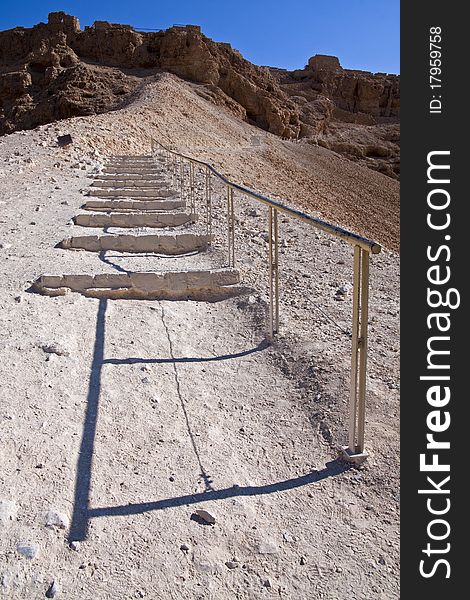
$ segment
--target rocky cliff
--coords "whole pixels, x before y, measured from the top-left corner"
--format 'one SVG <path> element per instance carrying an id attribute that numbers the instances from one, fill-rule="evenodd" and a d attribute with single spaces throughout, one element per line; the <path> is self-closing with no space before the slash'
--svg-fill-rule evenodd
<path id="1" fill-rule="evenodd" d="M 354 160 L 362 160 L 392 176 L 397 176 L 397 169 L 388 168 L 389 159 L 397 154 L 384 132 L 367 131 L 367 143 L 357 143 L 359 135 L 348 147 L 346 124 L 356 127 L 379 128 L 384 122 L 397 121 L 399 113 L 399 77 L 344 70 L 335 57 L 316 56 L 310 59 L 305 69 L 291 72 L 253 65 L 228 44 L 214 41 L 205 36 L 197 26 L 175 26 L 163 31 L 142 33 L 128 26 L 99 21 L 81 31 L 77 18 L 62 13 L 50 13 L 47 24 L 41 23 L 31 28 L 17 28 L 0 32 L 0 135 L 20 129 L 29 129 L 61 118 L 105 112 L 121 106 L 146 79 L 158 72 L 166 71 L 201 85 L 201 92 L 210 101 L 224 105 L 239 117 L 263 129 L 287 139 L 305 138 L 309 142 L 323 145 Z M 380 161 L 387 163 L 387 168 L 379 165 Z M 341 133 L 337 132 L 337 124 L 341 124 Z"/>

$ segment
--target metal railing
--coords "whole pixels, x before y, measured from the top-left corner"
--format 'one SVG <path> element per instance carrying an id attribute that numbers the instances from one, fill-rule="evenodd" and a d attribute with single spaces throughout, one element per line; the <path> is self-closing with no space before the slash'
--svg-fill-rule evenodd
<path id="1" fill-rule="evenodd" d="M 358 463 L 368 457 L 364 450 L 365 426 L 366 373 L 367 368 L 369 280 L 370 254 L 377 254 L 381 252 L 381 246 L 376 242 L 276 201 L 231 181 L 208 163 L 180 153 L 167 147 L 151 137 L 152 156 L 158 153 L 171 173 L 175 183 L 178 179 L 182 198 L 185 192 L 185 181 L 186 165 L 189 165 L 189 187 L 187 194 L 191 207 L 191 212 L 195 212 L 195 198 L 194 167 L 197 166 L 205 172 L 205 192 L 207 232 L 210 236 L 212 227 L 211 176 L 213 175 L 226 186 L 227 193 L 228 249 L 228 265 L 235 267 L 235 239 L 234 190 L 268 206 L 269 278 L 269 310 L 268 325 L 270 339 L 279 331 L 279 213 L 283 213 L 291 217 L 302 221 L 350 244 L 354 249 L 352 325 L 351 339 L 352 343 L 351 374 L 350 387 L 348 447 L 343 449 L 343 458 Z"/>

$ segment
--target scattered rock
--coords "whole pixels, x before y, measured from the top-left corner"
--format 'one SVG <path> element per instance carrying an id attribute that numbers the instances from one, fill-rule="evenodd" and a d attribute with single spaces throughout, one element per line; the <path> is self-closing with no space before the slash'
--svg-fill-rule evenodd
<path id="1" fill-rule="evenodd" d="M 78 541 L 72 541 L 69 546 L 72 551 L 78 552 L 80 549 L 80 542 Z"/>
<path id="2" fill-rule="evenodd" d="M 258 549 L 259 554 L 274 554 L 278 553 L 279 550 L 277 546 L 274 542 L 270 541 L 260 542 Z"/>
<path id="3" fill-rule="evenodd" d="M 180 545 L 180 550 L 182 550 L 184 552 L 188 552 L 190 550 L 190 546 L 184 543 Z"/>
<path id="4" fill-rule="evenodd" d="M 23 556 L 31 560 L 37 557 L 39 553 L 39 547 L 37 543 L 31 542 L 23 542 L 18 543 L 16 547 L 17 551 Z"/>
<path id="5" fill-rule="evenodd" d="M 202 524 L 215 524 L 216 520 L 214 516 L 209 512 L 203 509 L 198 509 L 191 515 L 191 519 L 196 521 Z"/>
<path id="6" fill-rule="evenodd" d="M 57 585 L 55 581 L 54 580 L 47 590 L 45 594 L 45 597 L 48 598 L 53 598 L 58 594 L 59 590 Z"/>
<path id="7" fill-rule="evenodd" d="M 16 517 L 17 511 L 17 507 L 15 501 L 5 500 L 0 500 L 0 525 L 6 525 L 9 521 L 13 521 Z"/>
<path id="8" fill-rule="evenodd" d="M 351 292 L 353 288 L 352 284 L 351 283 L 347 283 L 342 285 L 336 290 L 335 295 L 335 299 L 338 300 L 344 300 L 346 296 L 348 296 Z"/>
<path id="9" fill-rule="evenodd" d="M 265 579 L 263 583 L 263 587 L 270 588 L 272 588 L 272 583 L 270 579 L 268 578 L 266 579 Z"/>
<path id="10" fill-rule="evenodd" d="M 224 563 L 226 564 L 227 568 L 231 570 L 239 567 L 239 563 L 235 561 L 228 561 Z"/>
<path id="11" fill-rule="evenodd" d="M 49 528 L 67 529 L 69 526 L 69 518 L 66 514 L 53 510 L 51 510 L 46 513 L 45 518 L 45 526 Z"/>
<path id="12" fill-rule="evenodd" d="M 70 356 L 70 352 L 64 347 L 61 344 L 54 342 L 50 343 L 47 343 L 40 346 L 43 351 L 48 354 L 55 354 L 59 356 L 66 356 L 66 357 Z"/>
<path id="13" fill-rule="evenodd" d="M 287 531 L 283 533 L 283 538 L 286 542 L 291 543 L 295 541 L 294 537 L 288 532 Z"/>

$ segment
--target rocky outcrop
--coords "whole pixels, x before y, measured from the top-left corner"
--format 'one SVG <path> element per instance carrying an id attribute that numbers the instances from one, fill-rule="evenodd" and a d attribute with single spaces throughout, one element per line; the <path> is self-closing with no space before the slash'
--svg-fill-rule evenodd
<path id="1" fill-rule="evenodd" d="M 309 59 L 307 66 L 303 69 L 289 72 L 277 69 L 273 72 L 278 82 L 287 93 L 305 97 L 310 100 L 319 96 L 326 97 L 331 100 L 338 111 L 336 115 L 341 116 L 341 110 L 350 113 L 346 120 L 359 122 L 363 120 L 373 123 L 377 122 L 384 118 L 397 121 L 400 112 L 399 81 L 399 76 L 380 73 L 375 74 L 363 71 L 343 69 L 337 57 L 321 55 L 315 55 Z"/>
<path id="2" fill-rule="evenodd" d="M 400 170 L 399 147 L 400 134 L 399 129 L 400 100 L 399 91 L 399 76 L 344 69 L 336 56 L 315 55 L 309 59 L 308 63 L 304 69 L 290 72 L 278 69 L 270 69 L 278 85 L 300 106 L 301 137 L 306 137 L 308 141 L 325 147 L 367 167 L 377 170 L 393 178 L 398 178 Z"/>
<path id="3" fill-rule="evenodd" d="M 173 27 L 162 32 L 141 33 L 126 25 L 115 25 L 100 21 L 82 31 L 76 18 L 60 13 L 51 13 L 47 24 L 42 23 L 30 29 L 21 28 L 0 32 L 0 83 L 2 91 L 0 107 L 0 135 L 20 128 L 33 127 L 49 120 L 115 108 L 135 87 L 130 80 L 122 91 L 110 89 L 108 94 L 101 94 L 98 73 L 90 67 L 90 63 L 108 68 L 108 84 L 113 88 L 109 68 L 136 70 L 140 78 L 158 70 L 168 71 L 194 82 L 207 85 L 209 90 L 217 89 L 239 107 L 238 112 L 255 124 L 275 134 L 288 138 L 297 138 L 300 132 L 299 110 L 275 82 L 268 69 L 253 65 L 227 44 L 217 43 L 204 36 L 197 26 Z M 44 102 L 43 93 L 53 99 L 56 112 Z M 27 105 L 27 110 L 16 110 L 23 105 Z M 19 101 L 20 96 L 28 96 Z"/>

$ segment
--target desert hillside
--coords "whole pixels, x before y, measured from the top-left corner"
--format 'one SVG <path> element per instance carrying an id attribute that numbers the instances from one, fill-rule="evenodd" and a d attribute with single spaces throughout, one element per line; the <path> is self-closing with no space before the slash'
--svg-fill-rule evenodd
<path id="1" fill-rule="evenodd" d="M 366 128 L 394 127 L 394 89 L 372 109 L 362 95 L 361 111 L 371 110 L 370 120 L 338 100 L 340 71 L 318 92 L 337 104 L 326 130 L 306 131 L 304 104 L 311 82 L 293 83 L 294 76 L 250 65 L 230 47 L 209 41 L 196 28 L 176 28 L 147 37 L 128 28 L 103 24 L 80 32 L 74 20 L 52 20 L 52 24 L 0 33 L 2 93 L 0 152 L 0 252 L 3 280 L 0 290 L 0 377 L 2 381 L 0 476 L 0 586 L 6 597 L 199 599 L 399 599 L 399 440 L 398 436 L 399 338 L 399 185 L 395 179 L 331 149 L 318 136 L 335 136 L 332 127 L 357 129 L 361 145 Z M 193 243 L 207 235 L 204 172 L 195 171 L 195 216 L 178 186 L 178 164 L 151 155 L 151 138 L 180 152 L 208 161 L 232 180 L 382 243 L 383 251 L 371 258 L 366 437 L 367 461 L 358 469 L 338 459 L 338 447 L 347 443 L 351 350 L 352 246 L 284 215 L 279 216 L 280 332 L 273 341 L 265 336 L 269 309 L 267 207 L 238 193 L 234 194 L 235 264 L 227 270 L 227 204 L 225 187 L 212 180 L 212 243 L 185 254 L 103 248 L 100 244 L 180 236 Z M 108 281 L 176 277 L 183 274 L 186 282 L 225 276 L 219 296 L 205 297 L 200 288 L 188 299 L 133 294 L 104 285 Z M 128 169 L 136 180 L 132 198 L 112 170 Z M 96 57 L 97 39 L 122 43 L 122 53 L 108 53 L 105 41 Z M 45 294 L 37 282 L 59 280 L 64 284 Z M 215 78 L 209 82 L 190 73 L 199 64 Z M 142 195 L 145 176 L 150 187 L 159 198 Z M 57 137 L 70 134 L 72 143 L 60 148 Z M 131 228 L 125 224 L 129 215 L 142 221 Z M 339 110 L 358 117 L 339 121 Z M 14 99 L 10 91 L 15 80 L 20 91 Z M 168 219 L 159 230 L 148 224 Z"/>
<path id="2" fill-rule="evenodd" d="M 47 24 L 41 23 L 32 28 L 19 27 L 0 33 L 0 134 L 33 127 L 63 118 L 98 113 L 119 107 L 156 71 L 165 71 L 201 85 L 200 93 L 216 105 L 225 106 L 241 119 L 286 139 L 302 139 L 308 143 L 323 146 L 395 179 L 399 177 L 399 76 L 343 69 L 336 57 L 316 55 L 309 59 L 305 68 L 290 72 L 279 69 L 256 66 L 245 59 L 227 43 L 216 42 L 205 36 L 197 26 L 175 26 L 159 32 L 139 32 L 128 26 L 98 21 L 82 30 L 77 19 L 64 13 L 51 13 Z"/>

